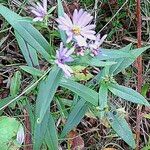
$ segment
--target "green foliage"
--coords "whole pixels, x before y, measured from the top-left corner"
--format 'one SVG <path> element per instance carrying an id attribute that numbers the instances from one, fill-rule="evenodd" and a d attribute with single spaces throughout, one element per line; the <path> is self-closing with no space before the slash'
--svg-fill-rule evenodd
<path id="1" fill-rule="evenodd" d="M 97 106 L 98 104 L 98 93 L 91 89 L 83 85 L 68 79 L 63 79 L 65 80 L 62 80 L 60 84 L 61 86 L 66 88 L 74 92 L 75 93 L 80 96 L 88 102 L 89 102 L 94 105 Z"/>
<path id="2" fill-rule="evenodd" d="M 9 117 L 5 116 L 1 116 L 0 119 L 0 149 L 3 150 L 9 149 L 10 150 L 19 149 L 20 146 L 22 146 L 18 144 L 16 139 L 17 135 L 17 133 L 20 127 L 22 127 L 21 123 L 19 122 L 14 118 Z"/>
<path id="3" fill-rule="evenodd" d="M 115 108 L 114 107 L 109 100 L 109 92 L 125 100 L 146 106 L 150 106 L 150 105 L 144 97 L 133 89 L 117 84 L 113 77 L 131 65 L 139 55 L 148 49 L 150 46 L 137 49 L 131 49 L 131 44 L 119 50 L 113 49 L 100 49 L 101 54 L 95 57 L 92 57 L 87 54 L 81 58 L 81 57 L 74 58 L 75 62 L 69 64 L 74 71 L 75 75 L 74 78 L 69 79 L 63 76 L 62 70 L 58 66 L 54 65 L 54 57 L 50 51 L 54 49 L 51 46 L 38 30 L 30 24 L 28 20 L 23 18 L 4 6 L 0 5 L 0 13 L 15 30 L 15 36 L 18 42 L 21 51 L 26 61 L 28 66 L 19 66 L 22 70 L 32 75 L 34 79 L 29 86 L 19 95 L 21 87 L 21 74 L 18 70 L 12 78 L 10 86 L 10 96 L 4 99 L 0 100 L 0 109 L 4 108 L 12 103 L 22 99 L 26 101 L 24 105 L 28 111 L 31 123 L 33 136 L 33 150 L 39 150 L 45 143 L 48 149 L 57 150 L 59 147 L 57 128 L 55 124 L 55 121 L 60 114 L 63 119 L 67 119 L 65 124 L 61 133 L 61 137 L 65 137 L 75 126 L 77 126 L 88 111 L 94 113 L 96 117 L 100 117 L 100 119 L 107 118 L 112 128 L 130 147 L 135 148 L 135 142 L 130 128 L 124 117 L 120 115 L 115 111 L 109 111 Z M 13 118 L 1 117 L 0 124 L 0 136 L 2 148 L 0 147 L 3 150 L 4 147 L 10 146 L 10 141 L 16 146 L 14 137 L 16 136 L 20 123 Z M 33 105 L 29 100 L 28 94 L 34 89 L 33 96 L 37 94 L 35 110 L 29 105 Z M 68 95 L 71 95 L 71 99 L 60 98 L 60 96 L 57 92 L 58 86 L 64 92 L 67 88 Z M 47 71 L 40 70 L 39 62 L 40 54 L 47 62 Z M 63 6 L 61 0 L 57 0 L 58 12 L 58 17 L 63 16 L 64 12 Z M 85 71 L 86 68 L 92 69 L 94 67 L 98 67 L 101 71 L 95 76 L 90 72 Z M 66 35 L 64 31 L 60 31 L 60 37 L 63 42 L 66 43 Z M 55 109 L 50 109 L 53 98 L 57 104 Z M 145 97 L 148 86 L 143 87 L 143 94 Z M 80 83 L 75 81 L 86 81 L 86 85 Z M 119 23 L 114 22 L 114 26 L 120 27 Z M 49 10 L 50 14 L 55 8 L 53 8 Z M 56 112 L 57 116 L 53 115 L 53 111 Z M 7 125 L 8 131 L 6 131 L 6 123 Z M 67 47 L 72 46 L 68 44 Z M 123 16 L 119 16 L 120 19 Z M 51 31 L 53 34 L 55 31 Z M 67 108 L 65 106 L 67 102 Z M 86 2 L 85 0 L 81 2 Z M 85 75 L 83 72 L 84 69 Z"/>
<path id="4" fill-rule="evenodd" d="M 76 104 L 69 115 L 67 121 L 61 134 L 61 137 L 63 137 L 77 125 L 78 125 L 81 120 L 84 116 L 87 110 L 88 106 L 86 102 L 84 100 L 80 99 Z"/>
<path id="5" fill-rule="evenodd" d="M 40 33 L 39 31 L 32 26 L 29 22 L 18 15 L 9 9 L 5 7 L 0 4 L 0 13 L 13 27 L 18 33 L 26 42 L 28 44 L 35 49 L 49 62 L 50 62 L 51 57 L 50 56 L 47 52 L 51 48 L 47 41 L 45 39 Z M 23 46 L 22 44 L 21 46 Z M 5 13 L 6 12 L 8 13 Z"/>
<path id="6" fill-rule="evenodd" d="M 43 71 L 37 69 L 33 67 L 25 66 L 20 66 L 21 69 L 30 74 L 34 76 L 39 76 L 40 78 L 43 74 Z"/>
<path id="7" fill-rule="evenodd" d="M 136 104 L 141 104 L 146 106 L 150 106 L 150 105 L 144 97 L 140 94 L 134 90 L 130 88 L 116 84 L 109 84 L 108 89 L 109 87 L 109 89 L 113 94 L 122 98 L 131 102 L 138 103 Z"/>
<path id="8" fill-rule="evenodd" d="M 38 58 L 37 55 L 36 50 L 25 41 L 16 30 L 15 32 L 15 36 L 17 40 L 20 47 L 20 49 L 28 65 L 29 66 L 33 66 L 31 67 L 38 66 L 39 66 Z"/>
<path id="9" fill-rule="evenodd" d="M 135 142 L 133 137 L 132 132 L 128 124 L 125 119 L 121 116 L 118 115 L 117 112 L 113 111 L 115 112 L 109 112 L 108 115 L 108 120 L 110 123 L 110 124 L 117 134 L 129 145 L 133 148 L 135 148 Z"/>

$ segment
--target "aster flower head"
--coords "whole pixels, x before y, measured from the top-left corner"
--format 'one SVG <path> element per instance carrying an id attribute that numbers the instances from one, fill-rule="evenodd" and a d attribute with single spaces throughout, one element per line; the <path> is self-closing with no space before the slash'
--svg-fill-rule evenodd
<path id="1" fill-rule="evenodd" d="M 63 17 L 59 17 L 57 20 L 58 24 L 59 22 L 58 28 L 65 31 L 68 37 L 67 39 L 67 43 L 68 43 L 72 40 L 75 40 L 79 46 L 87 46 L 86 39 L 94 40 L 96 39 L 95 34 L 95 30 L 94 32 L 95 26 L 94 24 L 90 24 L 93 18 L 90 14 L 82 9 L 79 10 L 75 9 L 73 15 L 72 20 L 65 12 Z"/>
<path id="2" fill-rule="evenodd" d="M 66 77 L 71 77 L 71 75 L 73 72 L 73 70 L 66 64 L 64 63 L 71 62 L 74 60 L 70 55 L 74 52 L 74 48 L 71 48 L 69 51 L 66 47 L 65 49 L 62 42 L 60 45 L 59 51 L 58 49 L 56 52 L 56 58 L 55 62 L 58 66 L 59 67 L 62 69 L 65 74 Z"/>
<path id="3" fill-rule="evenodd" d="M 106 34 L 101 38 L 100 39 L 100 34 L 98 34 L 95 41 L 93 43 L 93 40 L 91 44 L 89 44 L 89 47 L 91 51 L 91 56 L 97 56 L 99 53 L 99 49 L 102 43 L 103 43 L 107 36 Z"/>
<path id="4" fill-rule="evenodd" d="M 47 14 L 47 0 L 43 0 L 43 4 L 42 4 L 38 2 L 35 4 L 36 3 L 32 4 L 32 6 L 30 8 L 32 13 L 36 16 L 33 20 L 34 21 L 43 21 L 44 18 Z"/>

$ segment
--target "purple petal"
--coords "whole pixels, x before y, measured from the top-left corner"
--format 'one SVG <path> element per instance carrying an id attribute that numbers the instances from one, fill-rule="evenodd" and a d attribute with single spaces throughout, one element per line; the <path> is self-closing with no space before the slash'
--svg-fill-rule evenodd
<path id="1" fill-rule="evenodd" d="M 37 16 L 41 16 L 43 15 L 35 10 L 31 10 L 32 14 L 33 13 Z"/>
<path id="2" fill-rule="evenodd" d="M 90 25 L 88 25 L 82 28 L 82 31 L 87 31 L 88 30 L 95 29 L 96 25 L 92 24 Z"/>
<path id="3" fill-rule="evenodd" d="M 74 52 L 74 48 L 72 48 L 66 52 L 65 56 L 68 57 Z"/>
<path id="4" fill-rule="evenodd" d="M 43 7 L 45 11 L 46 13 L 47 11 L 47 0 L 43 0 Z"/>
<path id="5" fill-rule="evenodd" d="M 79 46 L 87 46 L 86 39 L 87 38 L 85 38 L 80 35 L 74 37 L 77 42 Z"/>
<path id="6" fill-rule="evenodd" d="M 78 13 L 77 9 L 75 9 L 73 15 L 73 24 L 76 24 L 78 20 Z"/>
<path id="7" fill-rule="evenodd" d="M 70 27 L 74 26 L 73 25 L 71 20 L 67 14 L 65 13 L 64 12 L 64 16 L 66 20 L 66 23 L 69 24 Z"/>
<path id="8" fill-rule="evenodd" d="M 58 25 L 58 28 L 61 30 L 69 30 L 69 28 L 67 26 L 63 25 Z"/>
<path id="9" fill-rule="evenodd" d="M 36 17 L 32 20 L 36 22 L 37 21 L 43 21 L 43 18 L 41 17 Z"/>
<path id="10" fill-rule="evenodd" d="M 95 34 L 94 36 L 95 32 L 95 31 L 90 30 L 86 32 L 81 31 L 81 35 L 85 37 L 86 38 L 93 40 L 97 39 L 96 38 Z"/>
<path id="11" fill-rule="evenodd" d="M 84 21 L 81 25 L 83 26 L 81 27 L 84 27 L 92 21 L 93 17 L 94 16 L 88 15 L 90 16 L 86 17 L 86 21 L 85 19 Z"/>

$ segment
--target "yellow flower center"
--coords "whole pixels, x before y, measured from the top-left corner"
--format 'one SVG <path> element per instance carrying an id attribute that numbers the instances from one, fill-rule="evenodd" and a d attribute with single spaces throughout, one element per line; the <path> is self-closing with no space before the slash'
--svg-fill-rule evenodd
<path id="1" fill-rule="evenodd" d="M 81 28 L 78 26 L 74 26 L 72 29 L 72 30 L 75 35 L 79 35 L 81 31 Z"/>

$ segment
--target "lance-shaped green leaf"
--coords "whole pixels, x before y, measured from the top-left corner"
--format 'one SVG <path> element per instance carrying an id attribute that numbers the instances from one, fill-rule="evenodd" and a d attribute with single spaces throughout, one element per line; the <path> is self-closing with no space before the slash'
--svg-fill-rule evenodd
<path id="1" fill-rule="evenodd" d="M 63 7 L 62 2 L 61 0 L 57 0 L 58 8 L 58 17 L 63 16 L 64 15 L 64 11 Z M 66 42 L 66 36 L 65 32 L 60 30 L 61 41 L 62 40 L 65 44 Z"/>
<path id="2" fill-rule="evenodd" d="M 109 84 L 108 89 L 109 87 L 109 89 L 113 94 L 126 100 L 134 103 L 141 104 L 146 106 L 150 106 L 150 104 L 148 102 L 141 94 L 130 88 L 116 84 Z"/>
<path id="3" fill-rule="evenodd" d="M 41 77 L 44 73 L 44 72 L 40 70 L 33 67 L 25 66 L 20 66 L 21 69 L 30 74 L 34 76 L 38 76 Z"/>
<path id="4" fill-rule="evenodd" d="M 29 45 L 35 49 L 36 49 L 49 63 L 51 58 L 47 51 L 49 51 L 51 48 L 47 41 L 46 40 L 37 29 L 36 29 L 28 22 L 20 16 L 18 15 L 14 12 L 9 9 L 8 8 L 1 5 L 0 6 L 0 13 L 13 27 L 18 33 Z"/>
<path id="5" fill-rule="evenodd" d="M 117 115 L 119 114 L 114 114 L 111 112 L 109 112 L 108 115 L 108 120 L 110 124 L 117 134 L 130 146 L 134 149 L 135 147 L 135 143 L 133 135 L 131 129 L 130 129 L 128 124 L 125 119 L 121 116 Z"/>
<path id="6" fill-rule="evenodd" d="M 38 118 L 39 122 L 42 121 L 43 118 L 48 108 L 49 107 L 54 95 L 55 94 L 59 84 L 62 74 L 60 68 L 59 68 L 56 66 L 54 66 L 50 72 L 46 80 L 45 80 L 40 84 L 39 88 L 39 92 L 37 98 L 37 102 L 36 100 L 37 106 L 36 111 Z"/>
<path id="7" fill-rule="evenodd" d="M 68 132 L 72 130 L 73 128 L 74 127 L 79 124 L 79 123 L 84 116 L 86 112 L 88 107 L 85 100 L 81 99 L 76 103 L 76 104 L 69 115 L 68 119 L 65 125 L 61 134 L 61 138 L 62 137 L 66 136 Z"/>
<path id="8" fill-rule="evenodd" d="M 19 35 L 17 31 L 15 31 L 15 36 L 17 40 L 21 51 L 29 67 L 30 66 L 32 67 L 39 66 L 38 58 L 37 55 L 36 50 L 32 47 Z"/>
<path id="9" fill-rule="evenodd" d="M 10 94 L 13 98 L 14 97 L 19 93 L 21 84 L 21 73 L 19 71 L 15 72 L 15 73 L 11 80 L 10 90 Z"/>
<path id="10" fill-rule="evenodd" d="M 139 56 L 145 51 L 150 48 L 150 46 L 148 46 L 141 48 L 134 49 L 130 50 L 131 48 L 131 44 L 128 45 L 120 50 L 120 51 L 125 52 L 125 51 L 132 56 L 134 57 L 128 57 L 116 59 L 111 60 L 116 62 L 117 62 L 117 63 L 111 66 L 110 69 L 110 74 L 116 75 L 117 74 L 123 70 L 128 67 L 135 61 L 138 56 Z"/>
<path id="11" fill-rule="evenodd" d="M 72 91 L 81 97 L 88 102 L 89 102 L 94 105 L 97 106 L 98 106 L 98 93 L 91 89 L 81 84 L 68 79 L 63 79 L 62 81 L 61 79 L 60 86 L 61 86 L 68 89 Z"/>
<path id="12" fill-rule="evenodd" d="M 34 135 L 33 150 L 38 150 L 40 149 L 45 137 L 46 132 L 48 124 L 50 111 L 50 107 L 49 105 L 43 118 L 39 123 L 38 116 L 36 116 L 36 119 L 34 129 Z M 37 108 L 38 107 L 40 106 L 36 106 L 36 110 Z M 37 105 L 39 105 L 38 103 Z"/>
<path id="13" fill-rule="evenodd" d="M 102 67 L 106 66 L 110 66 L 114 64 L 116 64 L 116 62 L 112 61 L 108 61 L 104 62 L 106 61 L 101 61 L 97 59 L 92 59 L 89 63 L 90 66 Z"/>
<path id="14" fill-rule="evenodd" d="M 96 57 L 100 60 L 107 60 L 119 58 L 124 58 L 129 57 L 130 58 L 134 58 L 134 55 L 131 54 L 125 51 L 116 50 L 106 49 L 102 49 L 101 52 L 101 54 L 100 54 Z"/>
<path id="15" fill-rule="evenodd" d="M 99 91 L 99 106 L 100 110 L 103 110 L 108 107 L 107 102 L 108 92 L 108 88 L 106 84 L 105 83 L 101 83 Z"/>
<path id="16" fill-rule="evenodd" d="M 58 146 L 58 138 L 55 124 L 54 120 L 51 114 L 49 114 L 49 119 L 47 128 L 46 132 L 45 139 L 47 145 L 50 150 L 58 150 L 59 149 Z"/>

